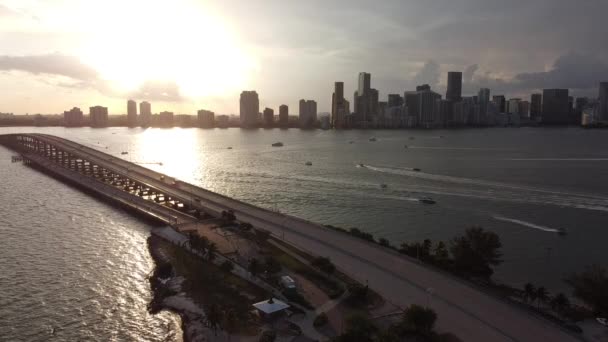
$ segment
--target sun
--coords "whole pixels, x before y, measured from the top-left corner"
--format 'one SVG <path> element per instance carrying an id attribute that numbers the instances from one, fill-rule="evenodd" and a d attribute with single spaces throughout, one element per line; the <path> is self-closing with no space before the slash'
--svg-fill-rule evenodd
<path id="1" fill-rule="evenodd" d="M 211 13 L 200 5 L 190 0 L 161 1 L 157 0 L 106 0 L 82 2 L 78 11 L 82 17 L 91 20 L 84 26 L 86 43 L 82 47 L 80 55 L 84 62 L 97 69 L 102 78 L 109 82 L 115 90 L 127 92 L 135 90 L 148 81 L 174 82 L 179 86 L 181 94 L 188 97 L 220 96 L 242 88 L 247 82 L 254 64 L 250 56 L 242 47 L 236 35 L 231 31 L 219 15 Z"/>

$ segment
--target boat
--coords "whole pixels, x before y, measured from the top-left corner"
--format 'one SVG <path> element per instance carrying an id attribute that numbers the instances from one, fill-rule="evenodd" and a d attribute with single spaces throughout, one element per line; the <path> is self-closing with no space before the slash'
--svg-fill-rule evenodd
<path id="1" fill-rule="evenodd" d="M 349 144 L 353 144 L 354 142 L 353 141 L 349 141 Z"/>
<path id="2" fill-rule="evenodd" d="M 558 235 L 563 236 L 567 235 L 567 231 L 565 229 L 561 228 L 560 227 L 557 231 Z"/>
<path id="3" fill-rule="evenodd" d="M 373 137 L 369 138 L 369 141 L 372 142 L 376 142 L 377 140 L 377 138 Z"/>
<path id="4" fill-rule="evenodd" d="M 409 148 L 408 145 L 404 145 L 404 148 L 407 149 Z"/>
<path id="5" fill-rule="evenodd" d="M 428 197 L 426 197 L 418 199 L 419 201 L 420 202 L 424 204 L 435 204 L 436 202 L 436 201 Z"/>
<path id="6" fill-rule="evenodd" d="M 126 155 L 129 153 L 125 151 L 124 151 L 120 153 L 122 154 L 120 155 Z"/>
<path id="7" fill-rule="evenodd" d="M 415 140 L 415 137 L 411 136 L 413 137 L 409 137 L 409 140 Z"/>
<path id="8" fill-rule="evenodd" d="M 304 164 L 308 166 L 312 166 L 312 162 L 308 161 Z"/>
<path id="9" fill-rule="evenodd" d="M 284 146 L 282 142 L 275 142 L 277 143 L 273 143 L 272 146 L 275 147 L 280 147 Z"/>
<path id="10" fill-rule="evenodd" d="M 419 172 L 422 170 L 419 168 L 413 168 L 412 171 Z"/>
<path id="11" fill-rule="evenodd" d="M 227 149 L 231 150 L 233 148 L 231 147 L 227 147 Z"/>
<path id="12" fill-rule="evenodd" d="M 360 167 L 365 168 L 366 167 L 365 164 L 360 163 L 359 165 L 358 163 L 358 167 Z"/>
<path id="13" fill-rule="evenodd" d="M 380 187 L 384 189 L 388 187 L 387 184 L 382 183 L 381 185 L 380 183 Z"/>

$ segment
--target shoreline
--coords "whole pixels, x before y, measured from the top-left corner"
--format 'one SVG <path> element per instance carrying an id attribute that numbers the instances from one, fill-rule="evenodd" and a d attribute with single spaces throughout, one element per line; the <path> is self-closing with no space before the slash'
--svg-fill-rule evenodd
<path id="1" fill-rule="evenodd" d="M 162 311 L 168 311 L 177 315 L 180 317 L 182 334 L 182 341 L 186 342 L 209 341 L 208 337 L 211 332 L 204 324 L 205 313 L 194 301 L 183 293 L 182 288 L 183 278 L 176 277 L 172 275 L 168 278 L 163 278 L 163 265 L 172 265 L 161 252 L 160 245 L 162 238 L 151 233 L 147 240 L 147 244 L 148 250 L 154 262 L 154 268 L 148 278 L 152 295 L 152 299 L 148 305 L 148 311 L 152 314 L 156 314 Z"/>

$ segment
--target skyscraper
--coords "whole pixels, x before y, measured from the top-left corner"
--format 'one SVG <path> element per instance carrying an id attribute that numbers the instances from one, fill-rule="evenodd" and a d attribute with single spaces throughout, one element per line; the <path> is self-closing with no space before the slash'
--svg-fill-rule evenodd
<path id="1" fill-rule="evenodd" d="M 388 97 L 388 102 L 387 104 L 388 108 L 395 107 L 399 107 L 403 105 L 403 98 L 398 94 L 389 94 Z"/>
<path id="2" fill-rule="evenodd" d="M 542 114 L 541 121 L 545 124 L 569 124 L 569 93 L 568 89 L 544 89 L 542 97 Z"/>
<path id="3" fill-rule="evenodd" d="M 334 88 L 334 92 L 332 95 L 332 101 L 331 124 L 332 126 L 337 129 L 345 128 L 346 124 L 346 118 L 350 113 L 349 103 L 344 97 L 344 82 L 335 82 Z"/>
<path id="4" fill-rule="evenodd" d="M 198 110 L 197 115 L 198 122 L 198 126 L 202 128 L 211 128 L 215 126 L 215 116 L 214 112 L 206 110 Z"/>
<path id="5" fill-rule="evenodd" d="M 459 101 L 462 96 L 462 72 L 455 72 L 453 71 L 448 73 L 446 99 L 452 101 Z"/>
<path id="6" fill-rule="evenodd" d="M 486 125 L 488 122 L 487 114 L 488 110 L 488 106 L 490 102 L 490 89 L 486 88 L 481 88 L 478 93 L 479 114 L 477 118 L 479 126 L 480 125 Z"/>
<path id="7" fill-rule="evenodd" d="M 90 107 L 90 121 L 91 127 L 106 127 L 108 124 L 108 109 L 107 107 L 97 106 L 93 106 L 95 107 Z"/>
<path id="8" fill-rule="evenodd" d="M 371 74 L 364 72 L 360 72 L 358 79 L 358 88 L 354 95 L 354 101 L 355 121 L 359 127 L 367 127 L 367 124 L 372 121 L 377 114 L 378 108 L 378 91 L 371 88 Z"/>
<path id="9" fill-rule="evenodd" d="M 263 112 L 263 116 L 264 124 L 265 127 L 273 127 L 274 125 L 274 110 L 270 108 L 265 108 Z"/>
<path id="10" fill-rule="evenodd" d="M 289 117 L 289 109 L 287 105 L 281 105 L 279 108 L 279 125 L 282 127 L 288 127 Z"/>
<path id="11" fill-rule="evenodd" d="M 539 121 L 541 117 L 542 109 L 542 94 L 536 93 L 531 95 L 530 108 L 530 119 L 533 121 Z"/>
<path id="12" fill-rule="evenodd" d="M 247 128 L 254 127 L 258 126 L 259 100 L 258 95 L 256 91 L 243 91 L 240 96 L 240 117 L 241 127 Z"/>
<path id="13" fill-rule="evenodd" d="M 67 127 L 78 127 L 83 125 L 83 120 L 84 116 L 83 113 L 78 107 L 75 107 L 68 111 L 64 111 L 64 125 Z"/>
<path id="14" fill-rule="evenodd" d="M 133 100 L 128 100 L 127 103 L 127 118 L 128 124 L 130 127 L 134 127 L 137 123 L 137 103 Z"/>
<path id="15" fill-rule="evenodd" d="M 505 113 L 507 112 L 506 107 L 506 99 L 504 95 L 497 95 L 493 96 L 492 100 L 495 104 L 499 113 Z"/>
<path id="16" fill-rule="evenodd" d="M 599 92 L 598 115 L 598 120 L 604 122 L 608 122 L 608 82 L 601 82 L 599 85 Z"/>
<path id="17" fill-rule="evenodd" d="M 313 100 L 307 100 L 301 99 L 299 103 L 299 114 L 300 128 L 313 128 L 317 121 L 317 103 Z"/>
<path id="18" fill-rule="evenodd" d="M 363 96 L 367 95 L 371 88 L 371 74 L 365 72 L 361 72 L 359 75 L 358 80 L 358 88 L 357 93 L 358 91 L 358 96 Z"/>
<path id="19" fill-rule="evenodd" d="M 158 122 L 161 127 L 173 127 L 174 117 L 174 112 L 164 111 L 160 113 L 159 114 L 159 122 Z"/>
<path id="20" fill-rule="evenodd" d="M 140 116 L 141 126 L 146 127 L 150 126 L 152 113 L 151 108 L 151 104 L 148 102 L 144 101 L 140 103 Z"/>

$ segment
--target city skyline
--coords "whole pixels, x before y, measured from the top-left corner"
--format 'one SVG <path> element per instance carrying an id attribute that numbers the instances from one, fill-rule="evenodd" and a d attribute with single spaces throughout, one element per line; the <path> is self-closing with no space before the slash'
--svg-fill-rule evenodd
<path id="1" fill-rule="evenodd" d="M 335 80 L 343 81 L 345 97 L 349 100 L 358 86 L 355 75 L 362 70 L 374 75 L 374 87 L 381 94 L 400 93 L 427 82 L 439 94 L 446 94 L 447 80 L 442 76 L 450 70 L 463 71 L 462 95 L 474 95 L 481 88 L 490 88 L 495 93 L 513 97 L 542 92 L 542 88 L 569 88 L 573 96 L 596 96 L 598 82 L 608 79 L 608 47 L 600 43 L 608 31 L 603 25 L 593 25 L 608 8 L 605 2 L 591 1 L 580 4 L 542 0 L 533 3 L 518 1 L 509 3 L 468 1 L 440 2 L 423 6 L 410 1 L 388 1 L 374 8 L 362 2 L 288 4 L 272 1 L 259 5 L 256 11 L 248 4 L 236 1 L 214 4 L 180 0 L 168 10 L 160 4 L 131 0 L 121 4 L 121 13 L 115 13 L 120 3 L 113 0 L 87 8 L 75 1 L 53 2 L 0 1 L 0 15 L 4 24 L 0 32 L 4 41 L 0 49 L 0 83 L 6 91 L 0 95 L 1 111 L 18 113 L 59 113 L 75 105 L 83 108 L 92 103 L 104 103 L 111 113 L 123 112 L 125 97 L 155 102 L 158 109 L 192 113 L 201 108 L 212 108 L 216 113 L 238 114 L 238 97 L 242 89 L 255 89 L 261 94 L 259 106 L 277 109 L 281 103 L 297 109 L 299 98 L 314 99 L 320 112 L 330 112 Z M 113 16 L 113 24 L 87 29 L 86 18 L 91 14 Z M 552 20 L 577 21 L 576 28 L 548 26 L 546 8 L 552 7 Z M 194 37 L 204 45 L 214 46 L 214 54 L 188 43 Z M 273 18 L 278 16 L 292 24 L 277 31 Z M 164 22 L 170 25 L 144 25 L 145 29 L 130 28 L 144 22 Z M 171 25 L 179 18 L 193 19 L 193 25 Z M 171 43 L 158 50 L 154 39 Z M 312 36 L 332 37 L 322 42 L 311 40 Z M 374 26 L 357 25 L 358 22 L 374 22 Z M 141 53 L 146 55 L 146 63 L 138 62 Z"/>

